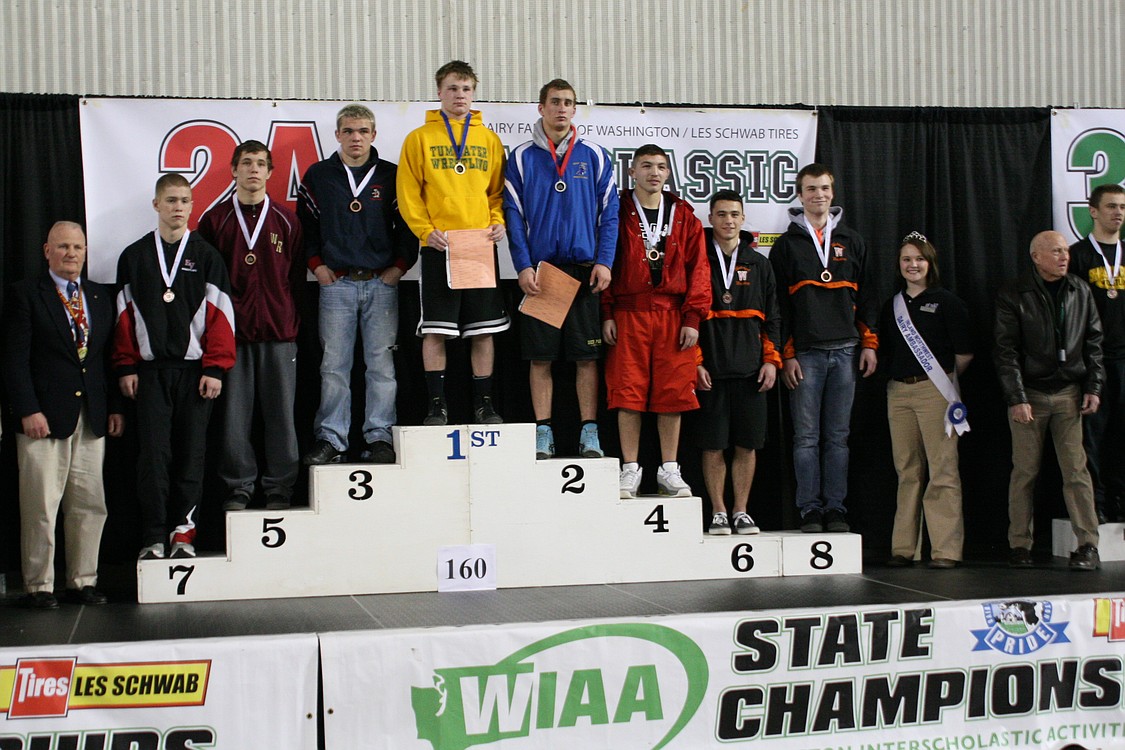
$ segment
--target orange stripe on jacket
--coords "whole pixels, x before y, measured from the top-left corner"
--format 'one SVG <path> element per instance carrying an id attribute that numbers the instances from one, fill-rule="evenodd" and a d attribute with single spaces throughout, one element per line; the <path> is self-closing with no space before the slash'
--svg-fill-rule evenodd
<path id="1" fill-rule="evenodd" d="M 738 319 L 757 318 L 764 321 L 766 316 L 762 311 L 754 309 L 746 309 L 744 310 L 722 310 L 716 311 L 712 310 L 708 311 L 706 318 L 708 320 L 722 318 L 734 318 Z"/>
<path id="2" fill-rule="evenodd" d="M 872 331 L 864 322 L 856 320 L 856 326 L 860 335 L 862 348 L 867 348 L 877 350 L 879 345 L 878 335 Z"/>
<path id="3" fill-rule="evenodd" d="M 789 287 L 789 294 L 791 295 L 806 285 L 813 285 L 828 289 L 843 288 L 849 288 L 858 291 L 858 283 L 849 281 L 840 281 L 824 282 L 817 280 L 807 279 L 799 282 Z"/>

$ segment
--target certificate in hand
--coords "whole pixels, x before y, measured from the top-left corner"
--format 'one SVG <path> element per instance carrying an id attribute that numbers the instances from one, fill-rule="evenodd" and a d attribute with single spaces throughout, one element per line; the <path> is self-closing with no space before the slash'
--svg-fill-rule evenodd
<path id="1" fill-rule="evenodd" d="M 451 289 L 495 288 L 497 284 L 494 245 L 489 238 L 489 229 L 477 230 L 451 230 L 447 232 L 448 244 L 446 256 L 447 281 Z"/>
<path id="2" fill-rule="evenodd" d="M 555 328 L 561 328 L 582 283 L 558 268 L 542 260 L 536 268 L 536 280 L 540 288 L 540 293 L 534 296 L 525 295 L 519 306 L 520 311 Z"/>

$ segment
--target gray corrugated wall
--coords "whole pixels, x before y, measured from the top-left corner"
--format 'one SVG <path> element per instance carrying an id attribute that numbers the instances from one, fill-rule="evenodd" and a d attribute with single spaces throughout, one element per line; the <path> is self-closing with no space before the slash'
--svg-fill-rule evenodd
<path id="1" fill-rule="evenodd" d="M 601 102 L 658 102 L 720 105 L 793 103 L 870 106 L 1044 106 L 1125 107 L 1121 71 L 1124 2 L 1118 0 L 368 0 L 3 0 L 0 4 L 0 91 L 97 95 L 289 99 L 431 100 L 433 69 L 453 56 L 471 61 L 481 78 L 480 100 L 525 101 L 533 99 L 540 84 L 557 75 L 572 80 L 581 98 Z"/>

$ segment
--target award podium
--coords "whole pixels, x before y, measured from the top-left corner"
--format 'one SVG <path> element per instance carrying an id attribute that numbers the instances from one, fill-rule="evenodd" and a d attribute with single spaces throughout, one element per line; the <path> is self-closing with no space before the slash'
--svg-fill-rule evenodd
<path id="1" fill-rule="evenodd" d="M 535 460 L 535 424 L 394 427 L 397 464 L 334 464 L 310 469 L 309 507 L 282 511 L 252 510 L 226 513 L 226 555 L 138 561 L 138 600 L 142 603 L 300 597 L 439 591 L 445 579 L 486 579 L 500 588 L 858 573 L 862 570 L 861 536 L 854 534 L 763 533 L 756 535 L 709 536 L 703 532 L 701 499 L 649 496 L 619 499 L 617 458 Z"/>

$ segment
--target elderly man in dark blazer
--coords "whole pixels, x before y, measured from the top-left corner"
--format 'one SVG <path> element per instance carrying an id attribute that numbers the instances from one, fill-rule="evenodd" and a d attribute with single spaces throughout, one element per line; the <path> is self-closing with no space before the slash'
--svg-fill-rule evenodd
<path id="1" fill-rule="evenodd" d="M 106 435 L 119 436 L 124 428 L 117 388 L 107 388 L 109 367 L 108 352 L 114 325 L 114 299 L 110 290 L 80 277 L 86 258 L 86 238 L 80 225 L 64 221 L 52 226 L 43 250 L 49 268 L 39 276 L 21 281 L 10 288 L 5 316 L 2 369 L 9 407 L 19 421 L 17 452 L 19 469 L 22 569 L 26 594 L 21 603 L 32 608 L 51 609 L 59 606 L 54 594 L 54 557 L 55 523 L 60 508 L 64 515 L 67 599 L 84 605 L 106 604 L 107 598 L 96 589 L 98 555 L 106 511 L 102 475 Z"/>

